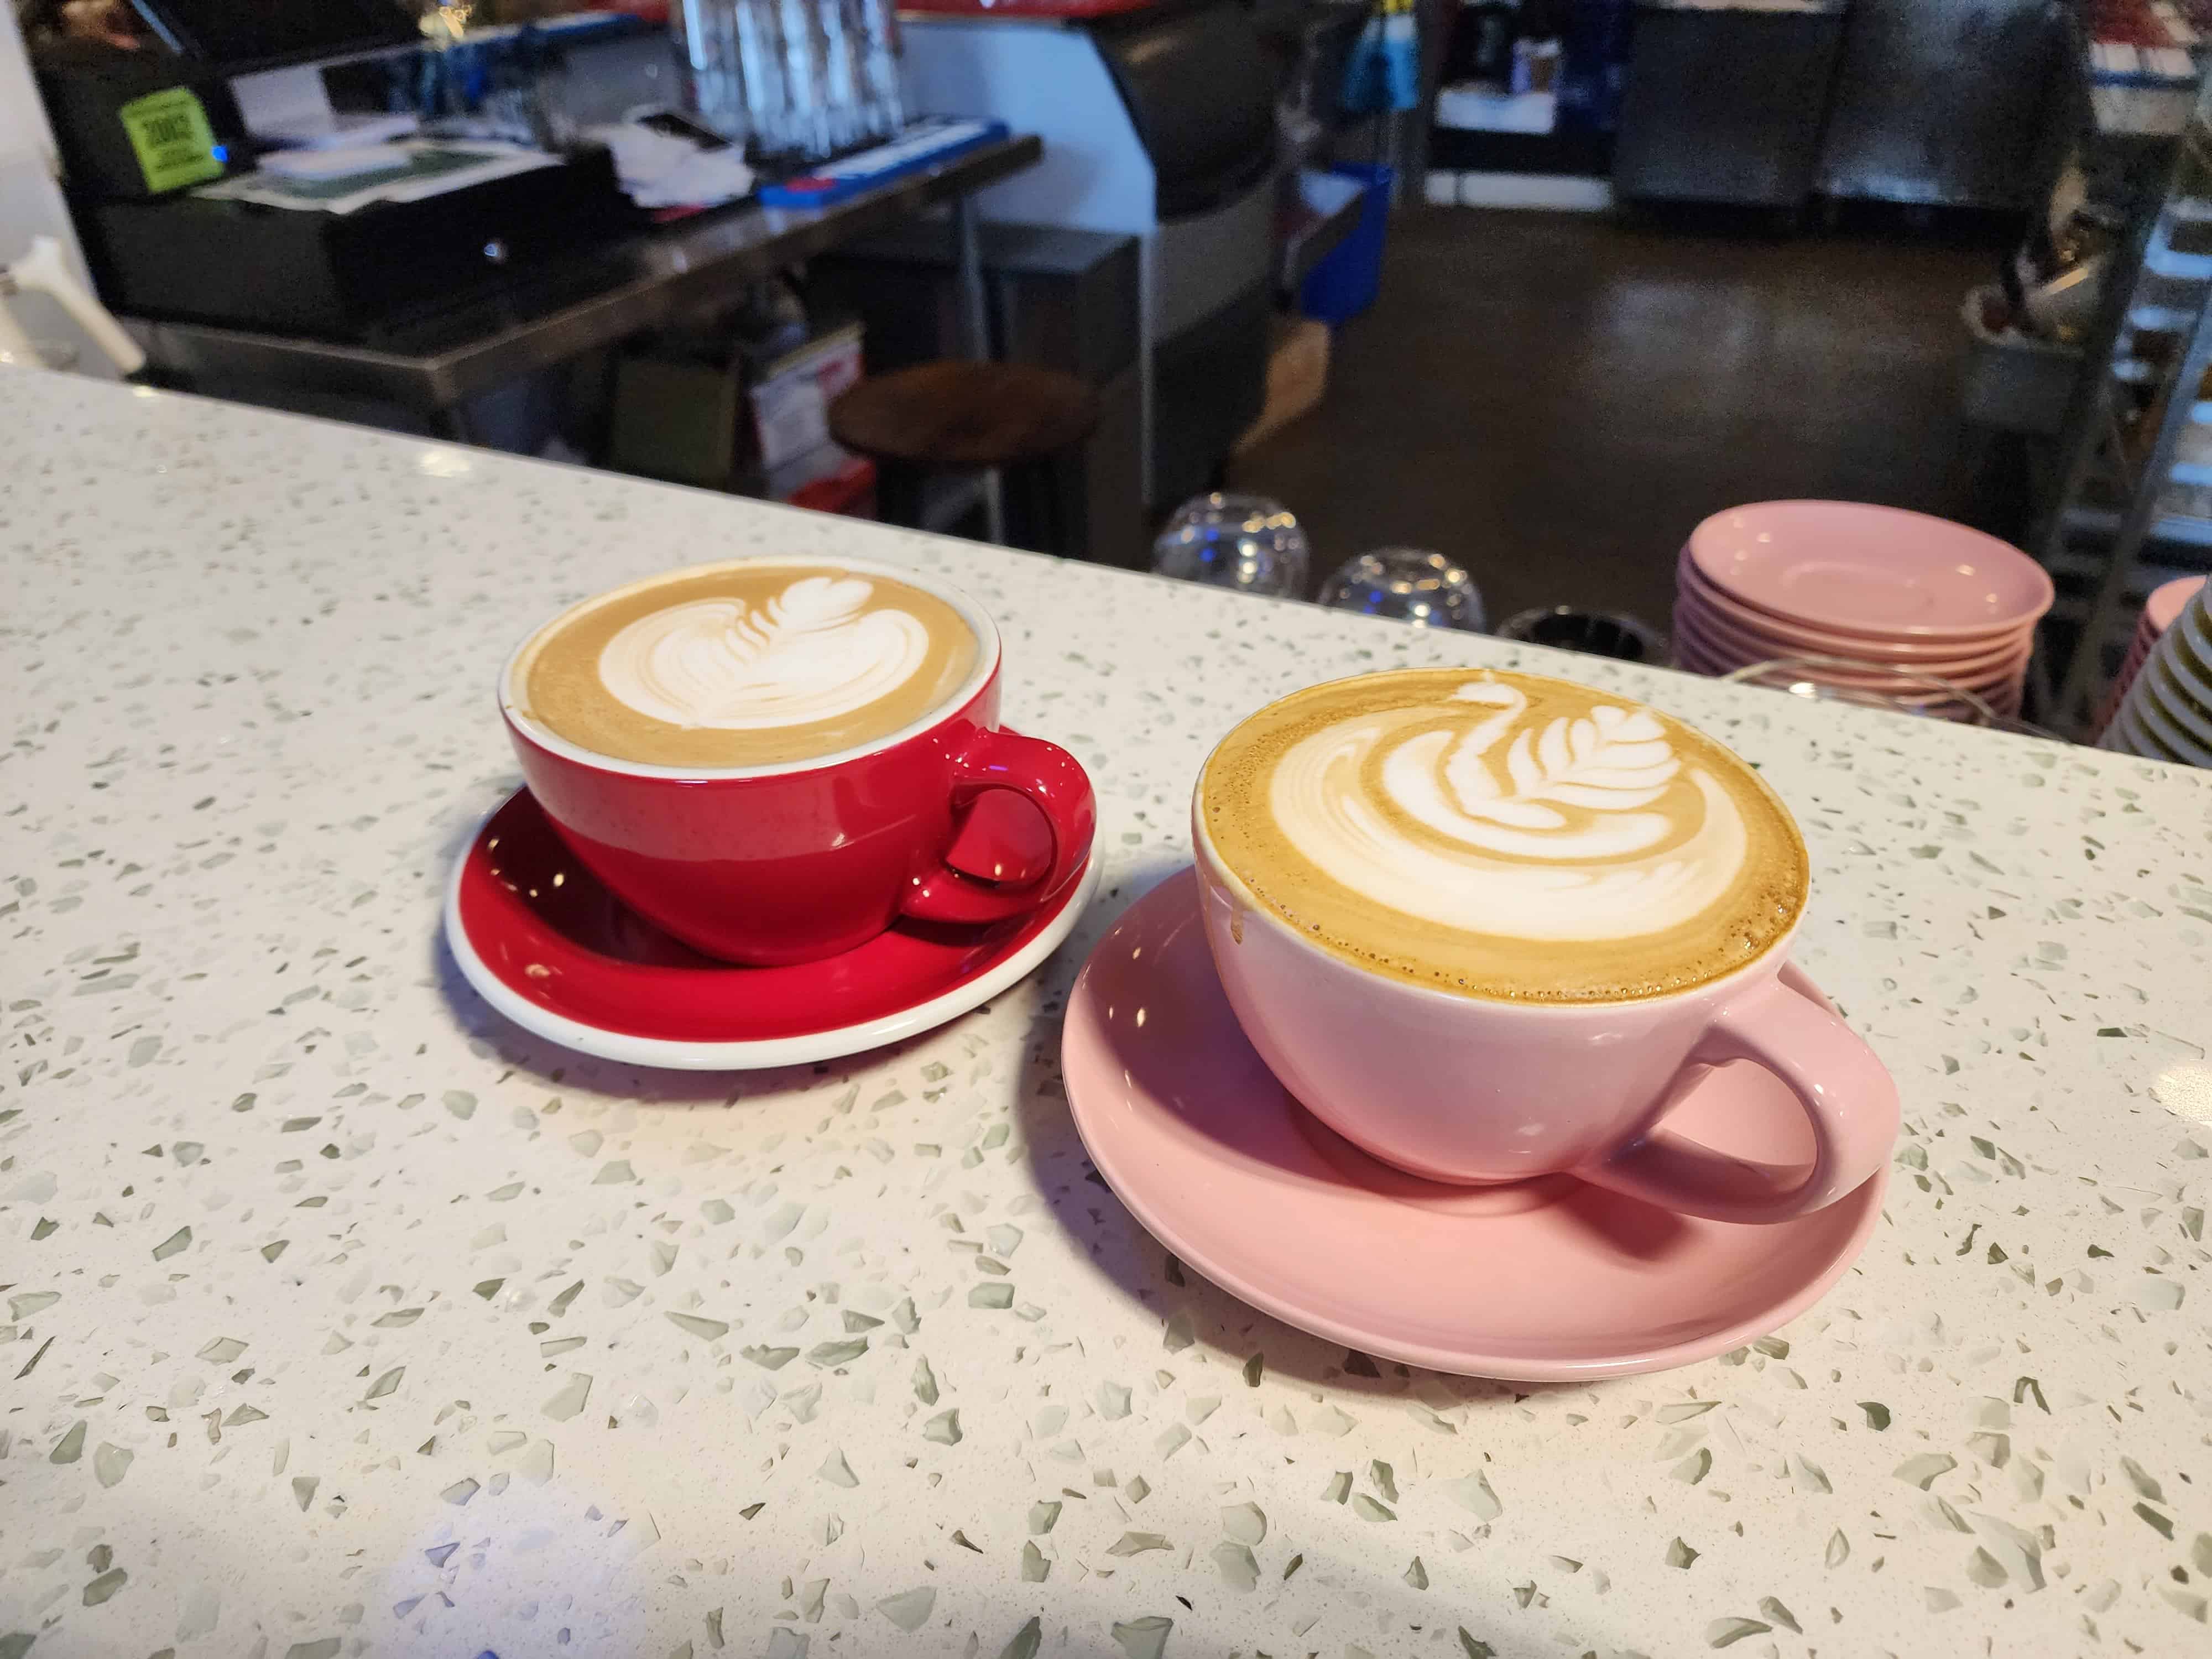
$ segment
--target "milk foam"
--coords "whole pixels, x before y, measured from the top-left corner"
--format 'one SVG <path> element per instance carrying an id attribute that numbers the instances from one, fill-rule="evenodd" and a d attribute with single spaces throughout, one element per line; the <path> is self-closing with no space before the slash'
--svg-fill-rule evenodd
<path id="1" fill-rule="evenodd" d="M 1205 764 L 1194 807 L 1206 846 L 1259 905 L 1312 945 L 1370 970 L 1467 997 L 1524 1002 L 1599 1003 L 1665 996 L 1734 973 L 1788 939 L 1805 906 L 1809 860 L 1788 809 L 1750 766 L 1706 736 L 1667 715 L 1583 684 L 1502 671 L 1407 668 L 1307 687 L 1256 712 L 1225 737 Z"/>
<path id="2" fill-rule="evenodd" d="M 862 578 L 814 575 L 795 580 L 762 605 L 735 598 L 711 598 L 678 604 L 635 619 L 609 639 L 598 659 L 598 678 L 608 694 L 641 715 L 686 729 L 751 731 L 812 724 L 849 715 L 893 693 L 920 672 L 930 654 L 930 635 L 923 621 L 905 611 L 887 607 L 863 612 L 875 586 Z"/>
<path id="3" fill-rule="evenodd" d="M 1750 843 L 1742 815 L 1726 790 L 1704 769 L 1685 763 L 1663 726 L 1648 711 L 1595 702 L 1583 716 L 1530 720 L 1526 695 L 1509 683 L 1476 680 L 1410 722 L 1400 710 L 1352 716 L 1310 732 L 1280 756 L 1267 785 L 1276 830 L 1318 872 L 1370 902 L 1431 924 L 1544 944 L 1639 938 L 1684 927 L 1730 893 L 1745 874 Z"/>

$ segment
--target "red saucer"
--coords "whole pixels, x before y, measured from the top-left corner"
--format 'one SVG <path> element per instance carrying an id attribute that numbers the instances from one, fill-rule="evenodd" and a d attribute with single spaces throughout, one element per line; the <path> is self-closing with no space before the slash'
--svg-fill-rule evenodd
<path id="1" fill-rule="evenodd" d="M 455 868 L 446 905 L 447 939 L 465 976 L 501 1013 L 544 1038 L 605 1058 L 687 1069 L 742 1069 L 798 1063 L 860 1052 L 927 1030 L 979 1005 L 1029 973 L 1071 932 L 1098 881 L 1095 857 L 1079 878 L 1036 910 L 986 927 L 902 922 L 857 950 L 818 962 L 773 968 L 738 967 L 698 954 L 629 910 L 572 856 L 527 790 L 519 791 L 489 817 Z M 1034 809 L 1017 799 L 998 808 L 996 792 L 980 801 L 951 859 L 960 867 L 991 869 L 1014 878 L 1035 863 Z"/>

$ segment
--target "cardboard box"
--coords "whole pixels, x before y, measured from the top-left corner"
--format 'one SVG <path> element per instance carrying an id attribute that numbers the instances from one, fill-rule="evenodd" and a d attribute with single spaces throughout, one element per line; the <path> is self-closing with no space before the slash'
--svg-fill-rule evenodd
<path id="1" fill-rule="evenodd" d="M 862 378 L 862 325 L 855 321 L 830 331 L 761 368 L 750 389 L 761 465 L 770 472 L 830 443 L 827 412 L 830 402 Z"/>
<path id="2" fill-rule="evenodd" d="M 1234 453 L 1242 454 L 1316 407 L 1325 392 L 1331 347 L 1329 326 L 1314 319 L 1278 317 L 1273 321 L 1263 405 L 1259 417 L 1237 441 Z"/>

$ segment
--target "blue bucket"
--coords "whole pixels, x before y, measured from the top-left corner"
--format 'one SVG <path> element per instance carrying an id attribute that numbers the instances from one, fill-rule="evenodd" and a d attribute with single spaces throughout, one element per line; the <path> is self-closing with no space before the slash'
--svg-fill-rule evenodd
<path id="1" fill-rule="evenodd" d="M 1329 172 L 1359 181 L 1366 189 L 1355 228 L 1309 273 L 1300 293 L 1300 309 L 1305 316 L 1334 326 L 1367 310 L 1377 298 L 1395 169 L 1382 165 L 1338 164 Z"/>

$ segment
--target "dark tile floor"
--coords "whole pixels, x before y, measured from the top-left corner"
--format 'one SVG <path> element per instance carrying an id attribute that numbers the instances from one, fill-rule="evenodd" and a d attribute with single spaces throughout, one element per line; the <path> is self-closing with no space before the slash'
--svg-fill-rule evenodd
<path id="1" fill-rule="evenodd" d="M 1358 550 L 1395 543 L 1442 550 L 1467 565 L 1484 591 L 1492 623 L 1526 606 L 1561 603 L 1627 611 L 1663 628 L 1671 605 L 1673 563 L 1686 532 L 1703 516 L 1732 503 L 1798 495 L 1856 499 L 1917 508 L 1991 527 L 1984 448 L 1962 430 L 1956 415 L 1962 294 L 1993 274 L 2002 229 L 1883 222 L 1787 239 L 1711 218 L 1622 221 L 1606 216 L 1411 207 L 1393 219 L 1381 300 L 1337 333 L 1328 392 L 1321 408 L 1231 465 L 1231 486 L 1278 496 L 1307 523 L 1320 574 Z"/>

